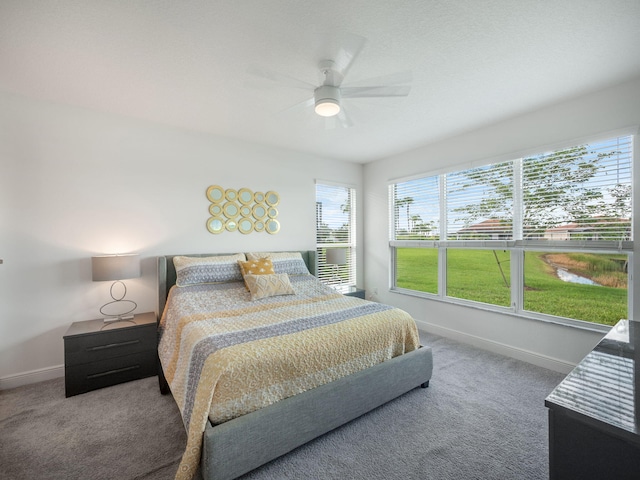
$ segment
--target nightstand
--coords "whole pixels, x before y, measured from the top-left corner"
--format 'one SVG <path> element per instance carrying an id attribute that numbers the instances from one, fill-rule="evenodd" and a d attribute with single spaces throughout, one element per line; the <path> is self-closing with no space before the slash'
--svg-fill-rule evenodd
<path id="1" fill-rule="evenodd" d="M 366 291 L 364 289 L 360 289 L 354 286 L 350 286 L 345 288 L 340 292 L 344 294 L 343 295 L 348 296 L 359 297 L 357 298 L 365 299 L 365 295 Z"/>
<path id="2" fill-rule="evenodd" d="M 133 320 L 107 323 L 102 319 L 74 322 L 69 328 L 64 336 L 65 368 L 65 393 L 67 397 L 112 385 L 146 377 L 157 375 L 157 324 L 155 312 L 135 314 Z"/>

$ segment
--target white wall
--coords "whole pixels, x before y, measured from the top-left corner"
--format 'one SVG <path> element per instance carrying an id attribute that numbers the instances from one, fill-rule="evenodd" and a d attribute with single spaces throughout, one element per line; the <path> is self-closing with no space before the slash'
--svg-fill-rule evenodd
<path id="1" fill-rule="evenodd" d="M 168 253 L 215 252 L 279 249 L 313 249 L 315 242 L 315 178 L 357 185 L 359 192 L 359 243 L 365 247 L 359 262 L 358 283 L 378 292 L 377 299 L 409 310 L 422 327 L 565 372 L 599 340 L 601 334 L 392 293 L 388 291 L 387 183 L 391 179 L 441 169 L 450 169 L 474 160 L 503 157 L 553 144 L 640 124 L 640 79 L 566 102 L 364 166 L 358 165 L 206 135 L 78 108 L 57 105 L 0 93 L 0 257 L 5 261 L 0 267 L 0 389 L 63 374 L 63 335 L 71 322 L 99 317 L 98 308 L 108 300 L 108 284 L 91 281 L 90 256 L 103 253 L 139 252 L 143 260 L 143 277 L 127 281 L 129 297 L 138 301 L 138 311 L 152 311 L 155 306 L 155 256 Z M 205 228 L 207 213 L 206 187 L 211 184 L 256 190 L 277 190 L 280 194 L 279 218 L 282 228 L 279 235 L 227 233 L 212 236 Z"/>
<path id="2" fill-rule="evenodd" d="M 154 311 L 156 298 L 155 256 L 162 254 L 296 249 L 315 249 L 315 179 L 352 183 L 361 191 L 363 166 L 206 135 L 78 108 L 57 105 L 0 93 L 0 257 L 5 261 L 0 267 L 0 388 L 6 388 L 63 374 L 63 335 L 71 322 L 101 317 L 97 308 L 109 299 L 109 283 L 91 281 L 90 257 L 94 254 L 140 252 L 144 276 L 127 281 L 128 297 L 138 302 L 138 312 Z M 255 191 L 277 190 L 281 198 L 278 217 L 282 229 L 276 236 L 263 233 L 242 234 L 237 232 L 212 235 L 205 229 L 209 203 L 205 195 L 206 188 L 214 183 L 228 189 L 246 187 Z M 364 278 L 360 267 L 359 284 Z"/>
<path id="3" fill-rule="evenodd" d="M 389 292 L 389 270 L 388 225 L 378 220 L 382 211 L 387 218 L 387 187 L 390 180 L 423 173 L 450 171 L 457 166 L 487 159 L 509 160 L 523 153 L 538 153 L 546 147 L 628 127 L 640 125 L 640 77 L 624 84 L 547 107 L 506 121 L 435 143 L 425 147 L 366 165 L 364 174 L 365 206 L 365 286 L 369 294 L 377 289 L 379 300 L 406 309 L 427 330 L 449 336 L 563 372 L 569 371 L 602 337 L 602 333 L 584 330 L 430 300 Z M 636 281 L 633 296 L 640 300 L 640 281 Z M 635 222 L 635 238 L 638 239 L 638 222 Z M 635 273 L 640 273 L 637 260 L 634 265 Z M 637 300 L 634 318 L 639 319 Z M 636 180 L 635 191 L 640 193 L 640 187 Z M 640 210 L 637 195 L 636 200 L 636 212 Z"/>

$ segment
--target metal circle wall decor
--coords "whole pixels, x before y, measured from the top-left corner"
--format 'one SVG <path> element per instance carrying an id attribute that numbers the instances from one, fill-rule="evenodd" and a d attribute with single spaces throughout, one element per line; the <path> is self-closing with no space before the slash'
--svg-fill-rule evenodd
<path id="1" fill-rule="evenodd" d="M 253 202 L 254 196 L 252 192 L 252 191 L 247 188 L 241 188 L 238 192 L 238 199 L 242 205 L 248 205 Z"/>
<path id="2" fill-rule="evenodd" d="M 254 225 L 252 219 L 242 217 L 238 222 L 238 229 L 241 233 L 246 234 L 250 233 L 254 228 Z"/>
<path id="3" fill-rule="evenodd" d="M 225 223 L 224 219 L 221 217 L 212 217 L 207 220 L 207 229 L 213 234 L 217 234 L 221 233 L 224 229 Z"/>
<path id="4" fill-rule="evenodd" d="M 225 229 L 228 231 L 233 231 L 237 230 L 238 226 L 238 222 L 234 219 L 228 219 L 225 224 Z"/>
<path id="5" fill-rule="evenodd" d="M 260 220 L 264 218 L 266 216 L 267 212 L 267 211 L 264 205 L 260 204 L 257 204 L 252 208 L 253 216 L 256 220 Z"/>
<path id="6" fill-rule="evenodd" d="M 211 217 L 206 221 L 207 229 L 214 234 L 219 234 L 226 230 L 230 232 L 237 231 L 246 234 L 253 232 L 266 232 L 270 234 L 277 234 L 280 229 L 280 223 L 276 219 L 278 212 L 277 206 L 280 201 L 279 194 L 272 190 L 266 192 L 254 192 L 245 187 L 238 189 L 224 189 L 218 185 L 212 185 L 207 188 L 206 195 L 211 203 L 208 208 Z"/>
<path id="7" fill-rule="evenodd" d="M 279 202 L 279 196 L 276 192 L 272 191 L 270 191 L 266 193 L 265 198 L 265 202 L 270 206 L 277 206 Z"/>
<path id="8" fill-rule="evenodd" d="M 223 207 L 223 211 L 225 216 L 229 219 L 231 219 L 235 218 L 240 214 L 240 210 L 238 206 L 235 202 L 230 201 L 226 203 L 225 203 Z"/>
<path id="9" fill-rule="evenodd" d="M 225 192 L 225 198 L 229 201 L 235 201 L 237 198 L 237 191 L 234 189 L 227 189 Z"/>
<path id="10" fill-rule="evenodd" d="M 274 234 L 278 233 L 280 229 L 280 225 L 278 221 L 274 219 L 268 219 L 265 225 L 265 230 L 270 234 Z"/>
<path id="11" fill-rule="evenodd" d="M 208 199 L 213 203 L 218 203 L 225 199 L 225 193 L 223 188 L 217 185 L 213 185 L 208 188 L 206 194 Z"/>

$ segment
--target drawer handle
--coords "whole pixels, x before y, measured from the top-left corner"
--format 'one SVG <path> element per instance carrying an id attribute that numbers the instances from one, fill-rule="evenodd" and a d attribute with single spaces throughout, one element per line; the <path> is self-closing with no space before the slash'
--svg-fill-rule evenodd
<path id="1" fill-rule="evenodd" d="M 135 366 L 131 366 L 100 373 L 89 375 L 85 378 L 89 379 L 93 379 L 102 377 L 115 374 L 133 370 L 138 369 L 141 367 L 138 365 L 133 365 Z"/>
<path id="2" fill-rule="evenodd" d="M 107 349 L 124 346 L 133 345 L 141 342 L 139 341 L 141 340 L 134 340 L 130 341 L 97 346 L 87 348 L 87 351 L 97 351 Z"/>

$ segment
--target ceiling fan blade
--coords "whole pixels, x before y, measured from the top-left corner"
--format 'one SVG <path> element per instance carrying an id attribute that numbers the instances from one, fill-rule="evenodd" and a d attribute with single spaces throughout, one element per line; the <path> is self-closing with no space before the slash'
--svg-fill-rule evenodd
<path id="1" fill-rule="evenodd" d="M 365 38 L 354 34 L 348 34 L 344 35 L 338 35 L 332 39 L 330 44 L 326 45 L 324 49 L 324 56 L 323 60 L 332 60 L 335 64 L 335 70 L 344 77 L 353 64 L 355 60 L 363 49 L 367 41 Z"/>
<path id="2" fill-rule="evenodd" d="M 353 82 L 349 82 L 344 85 L 344 87 L 365 87 L 373 85 L 384 86 L 390 85 L 411 84 L 413 77 L 411 71 L 403 71 L 391 74 L 360 80 Z"/>
<path id="3" fill-rule="evenodd" d="M 340 124 L 343 128 L 349 128 L 354 126 L 354 123 L 350 117 L 347 113 L 344 108 L 341 108 L 341 109 L 337 116 L 337 119 Z"/>
<path id="4" fill-rule="evenodd" d="M 246 71 L 252 76 L 268 80 L 284 87 L 289 87 L 312 91 L 317 87 L 312 83 L 308 82 L 280 73 L 258 67 L 251 67 Z M 263 82 L 260 86 L 264 86 Z"/>
<path id="5" fill-rule="evenodd" d="M 341 94 L 343 98 L 361 98 L 384 97 L 404 97 L 409 95 L 411 88 L 410 86 L 370 86 L 368 87 L 344 87 L 340 88 Z"/>
<path id="6" fill-rule="evenodd" d="M 332 130 L 342 128 L 349 128 L 354 126 L 354 123 L 346 112 L 343 107 L 338 114 L 334 116 L 324 118 L 324 124 L 325 130 Z"/>
<path id="7" fill-rule="evenodd" d="M 315 99 L 312 97 L 300 102 L 299 102 L 284 109 L 279 112 L 281 114 L 286 112 L 302 110 L 315 105 Z"/>

